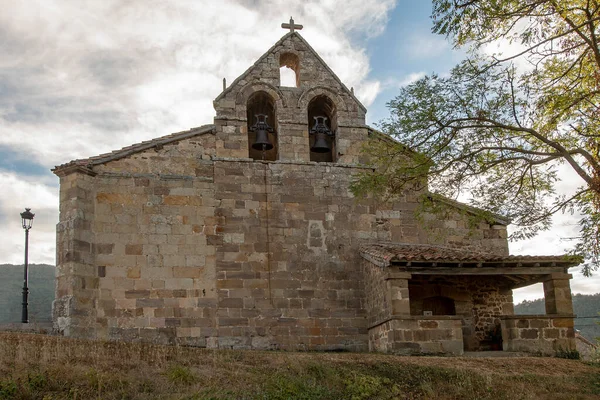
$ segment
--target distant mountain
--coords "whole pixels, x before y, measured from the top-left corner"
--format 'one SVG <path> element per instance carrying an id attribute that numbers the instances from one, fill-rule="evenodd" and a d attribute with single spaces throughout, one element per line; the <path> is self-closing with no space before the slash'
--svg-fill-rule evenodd
<path id="1" fill-rule="evenodd" d="M 574 313 L 579 317 L 575 319 L 575 328 L 579 330 L 581 335 L 594 342 L 598 338 L 600 338 L 600 325 L 597 324 L 600 322 L 600 293 L 592 295 L 577 294 L 573 295 L 573 301 Z M 545 299 L 537 299 L 532 301 L 525 301 L 519 304 L 515 305 L 515 314 L 523 315 L 532 314 L 545 314 Z M 594 318 L 583 318 L 585 317 L 596 317 Z"/>
<path id="2" fill-rule="evenodd" d="M 51 321 L 51 309 L 55 294 L 55 266 L 44 264 L 29 264 L 29 305 L 28 309 L 30 322 L 47 322 Z M 21 322 L 23 276 L 24 270 L 22 265 L 0 264 L 0 323 Z"/>

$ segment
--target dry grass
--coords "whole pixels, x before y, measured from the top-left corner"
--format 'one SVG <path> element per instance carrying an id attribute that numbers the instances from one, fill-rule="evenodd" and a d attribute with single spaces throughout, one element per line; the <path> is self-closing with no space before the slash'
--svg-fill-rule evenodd
<path id="1" fill-rule="evenodd" d="M 77 340 L 50 336 L 10 333 L 0 333 L 0 399 L 314 399 L 591 399 L 600 397 L 600 368 L 580 361 L 549 358 L 504 358 L 406 357 L 370 354 L 332 353 L 305 353 L 213 350 L 145 344 Z"/>

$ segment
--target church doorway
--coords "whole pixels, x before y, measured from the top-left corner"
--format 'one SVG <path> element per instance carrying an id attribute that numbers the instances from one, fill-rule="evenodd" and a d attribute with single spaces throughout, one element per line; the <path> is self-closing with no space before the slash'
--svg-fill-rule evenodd
<path id="1" fill-rule="evenodd" d="M 434 297 L 423 298 L 423 308 L 424 312 L 431 312 L 431 315 L 456 315 L 456 310 L 454 300 L 450 298 L 442 296 L 432 296 Z"/>

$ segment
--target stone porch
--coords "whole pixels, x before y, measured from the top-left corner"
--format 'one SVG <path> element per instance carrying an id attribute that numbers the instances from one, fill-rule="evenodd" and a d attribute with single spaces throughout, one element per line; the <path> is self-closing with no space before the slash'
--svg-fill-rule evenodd
<path id="1" fill-rule="evenodd" d="M 466 351 L 498 351 L 552 354 L 559 350 L 571 350 L 575 348 L 572 301 L 569 280 L 568 268 L 576 264 L 564 257 L 505 256 L 426 245 L 378 244 L 365 246 L 361 250 L 365 288 L 365 306 L 368 318 L 369 348 L 374 351 L 408 354 L 448 354 L 461 355 Z M 539 282 L 545 282 L 546 316 L 515 316 L 512 295 L 513 289 L 530 285 Z"/>

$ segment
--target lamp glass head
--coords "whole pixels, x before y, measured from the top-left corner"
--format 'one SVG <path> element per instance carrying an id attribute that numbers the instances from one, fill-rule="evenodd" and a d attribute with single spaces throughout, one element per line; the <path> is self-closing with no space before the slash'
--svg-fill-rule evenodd
<path id="1" fill-rule="evenodd" d="M 31 209 L 26 207 L 25 211 L 20 214 L 22 219 L 22 225 L 24 229 L 28 230 L 32 227 L 33 219 L 35 215 L 35 214 L 30 211 Z"/>

